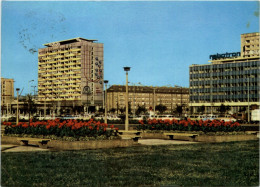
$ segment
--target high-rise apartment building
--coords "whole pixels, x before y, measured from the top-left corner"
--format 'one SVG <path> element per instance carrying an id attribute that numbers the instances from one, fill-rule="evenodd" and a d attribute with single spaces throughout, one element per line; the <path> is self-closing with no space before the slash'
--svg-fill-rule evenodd
<path id="1" fill-rule="evenodd" d="M 218 108 L 222 105 L 229 106 L 231 114 L 241 111 L 242 108 L 247 108 L 251 106 L 259 107 L 260 81 L 260 70 L 259 47 L 259 33 L 241 34 L 241 52 L 210 55 L 210 64 L 198 65 L 194 64 L 190 66 L 190 107 L 193 108 L 193 112 L 197 113 L 199 107 L 204 106 L 206 109 L 206 113 L 214 112 L 214 113 L 218 112 Z"/>
<path id="2" fill-rule="evenodd" d="M 96 43 L 97 40 L 93 40 L 81 38 L 75 38 L 44 44 L 47 47 L 39 49 L 38 60 L 38 100 L 41 102 L 45 102 L 54 104 L 58 107 L 75 106 L 103 106 L 103 78 L 104 74 L 103 43 Z"/>
<path id="3" fill-rule="evenodd" d="M 12 106 L 10 105 L 14 99 L 14 81 L 13 79 L 3 78 L 1 76 L 1 109 L 2 113 L 4 111 L 6 112 L 8 109 L 9 111 L 8 106 Z"/>
<path id="4" fill-rule="evenodd" d="M 189 98 L 189 89 L 182 87 L 160 87 L 138 86 L 128 86 L 128 96 L 129 96 L 128 100 L 130 105 L 131 111 L 133 113 L 137 110 L 139 106 L 145 107 L 148 111 L 155 106 L 161 104 L 167 107 L 166 113 L 173 113 L 178 105 L 181 106 L 181 104 L 184 108 L 188 108 Z M 124 108 L 125 106 L 126 87 L 122 85 L 114 85 L 107 89 L 107 103 L 108 111 L 114 109 L 117 111 Z M 182 113 L 185 113 L 184 109 Z"/>

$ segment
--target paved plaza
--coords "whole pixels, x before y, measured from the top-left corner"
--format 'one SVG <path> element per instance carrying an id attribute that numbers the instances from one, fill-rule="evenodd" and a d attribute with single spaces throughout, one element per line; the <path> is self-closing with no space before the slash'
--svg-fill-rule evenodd
<path id="1" fill-rule="evenodd" d="M 31 146 L 33 145 L 27 146 L 16 145 L 8 144 L 4 144 L 2 145 L 1 146 L 1 152 L 25 152 L 32 151 L 30 152 L 39 151 L 51 151 L 51 149 L 44 149 L 40 148 L 37 146 Z M 138 145 L 142 146 L 149 145 L 170 145 L 174 144 L 178 145 L 179 144 L 190 144 L 199 143 L 197 142 L 186 141 L 172 140 L 154 139 L 139 139 L 138 141 Z"/>
<path id="2" fill-rule="evenodd" d="M 36 146 L 22 146 L 18 145 L 4 144 L 6 145 L 1 145 L 1 152 L 21 152 L 36 151 L 48 151 L 51 149 L 43 149 Z"/>

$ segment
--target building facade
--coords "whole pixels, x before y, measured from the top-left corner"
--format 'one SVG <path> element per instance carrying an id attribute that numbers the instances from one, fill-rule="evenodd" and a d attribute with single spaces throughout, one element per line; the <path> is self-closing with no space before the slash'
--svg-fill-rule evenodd
<path id="1" fill-rule="evenodd" d="M 259 35 L 260 33 L 249 33 L 247 34 L 242 34 L 241 37 L 241 57 L 245 57 L 247 58 L 254 57 L 258 57 L 260 56 L 259 51 L 260 53 L 259 42 L 260 44 L 259 37 L 260 39 Z"/>
<path id="2" fill-rule="evenodd" d="M 75 106 L 82 106 L 86 107 L 93 106 L 98 107 L 103 105 L 103 80 L 104 72 L 103 43 L 96 43 L 97 40 L 93 40 L 81 38 L 75 38 L 73 39 L 65 40 L 44 44 L 46 48 L 39 49 L 38 60 L 38 101 L 43 102 L 52 103 L 58 107 Z"/>
<path id="3" fill-rule="evenodd" d="M 198 113 L 198 109 L 203 106 L 206 108 L 205 113 L 217 113 L 218 109 L 221 105 L 230 106 L 230 114 L 239 112 L 242 108 L 253 107 L 251 106 L 259 107 L 260 81 L 260 71 L 259 48 L 259 33 L 254 33 L 252 34 L 241 34 L 241 52 L 220 54 L 210 56 L 210 64 L 198 65 L 193 64 L 189 67 L 190 79 L 190 105 L 193 113 Z M 255 52 L 246 51 L 247 47 L 245 47 L 250 40 L 253 47 L 248 47 Z M 257 48 L 256 41 L 258 41 L 258 53 L 254 50 Z"/>
<path id="4" fill-rule="evenodd" d="M 2 113 L 6 114 L 10 109 L 11 104 L 14 99 L 14 79 L 2 78 L 1 76 L 1 109 Z"/>
<path id="5" fill-rule="evenodd" d="M 139 106 L 145 107 L 148 111 L 155 106 L 161 104 L 167 107 L 166 113 L 171 114 L 176 110 L 177 105 L 181 105 L 185 108 L 187 108 L 189 101 L 189 89 L 180 87 L 159 87 L 139 86 L 128 86 L 128 93 L 129 97 L 128 99 L 132 114 L 135 113 Z M 126 87 L 122 85 L 114 85 L 107 89 L 107 103 L 108 111 L 114 108 L 117 112 L 125 108 Z"/>

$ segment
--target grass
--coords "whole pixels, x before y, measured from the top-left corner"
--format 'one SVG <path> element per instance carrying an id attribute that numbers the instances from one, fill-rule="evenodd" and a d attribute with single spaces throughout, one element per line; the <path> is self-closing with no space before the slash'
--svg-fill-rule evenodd
<path id="1" fill-rule="evenodd" d="M 141 146 L 126 148 L 107 149 L 78 151 L 48 152 L 21 152 L 19 153 L 3 152 L 1 156 L 2 158 L 1 185 L 4 186 L 102 186 L 158 186 L 166 185 L 171 186 L 259 186 L 259 141 L 247 141 L 245 142 L 216 143 L 200 144 L 178 145 L 152 146 Z"/>

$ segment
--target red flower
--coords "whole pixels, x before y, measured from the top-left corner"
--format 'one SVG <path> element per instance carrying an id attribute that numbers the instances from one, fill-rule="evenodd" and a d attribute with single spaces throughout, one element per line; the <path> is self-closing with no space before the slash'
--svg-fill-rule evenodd
<path id="1" fill-rule="evenodd" d="M 22 127 L 24 128 L 28 128 L 28 125 L 27 124 L 23 124 Z"/>

